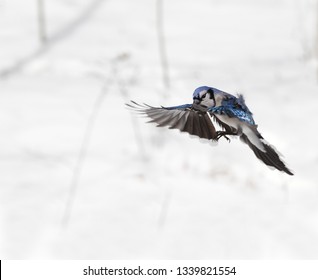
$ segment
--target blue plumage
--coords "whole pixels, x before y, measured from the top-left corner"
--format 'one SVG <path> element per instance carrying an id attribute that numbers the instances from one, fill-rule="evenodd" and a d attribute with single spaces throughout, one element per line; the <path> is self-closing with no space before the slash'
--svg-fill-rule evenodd
<path id="1" fill-rule="evenodd" d="M 197 88 L 196 88 L 193 94 L 193 99 L 198 98 L 199 98 L 200 91 L 201 92 L 205 90 L 206 90 L 206 91 L 210 89 L 210 87 L 206 86 L 202 86 Z"/>
<path id="2" fill-rule="evenodd" d="M 193 103 L 180 105 L 169 107 L 154 107 L 147 105 L 140 105 L 134 102 L 128 106 L 147 116 L 159 126 L 167 126 L 170 128 L 175 129 L 213 141 L 217 141 L 223 137 L 229 140 L 228 136 L 237 136 L 252 149 L 257 158 L 264 162 L 267 165 L 273 167 L 290 175 L 294 175 L 286 166 L 272 146 L 267 143 L 257 129 L 252 113 L 247 106 L 242 95 L 235 96 L 212 87 L 204 86 L 196 88 L 193 94 Z M 221 126 L 222 130 L 217 131 L 214 122 L 218 123 Z"/>
<path id="3" fill-rule="evenodd" d="M 232 118 L 236 117 L 242 121 L 248 122 L 250 124 L 255 126 L 255 122 L 252 116 L 251 112 L 246 105 L 244 99 L 242 95 L 238 95 L 240 96 L 238 98 L 234 96 L 224 98 L 221 103 L 223 105 L 219 106 L 215 107 L 215 106 L 209 108 L 209 110 L 213 113 L 220 114 L 224 114 Z"/>
<path id="4" fill-rule="evenodd" d="M 242 109 L 227 105 L 227 106 L 212 107 L 208 110 L 213 113 L 222 115 L 226 115 L 231 118 L 237 118 L 242 121 L 244 121 L 252 125 L 255 125 L 255 122 L 253 118 L 252 119 L 252 115 Z"/>

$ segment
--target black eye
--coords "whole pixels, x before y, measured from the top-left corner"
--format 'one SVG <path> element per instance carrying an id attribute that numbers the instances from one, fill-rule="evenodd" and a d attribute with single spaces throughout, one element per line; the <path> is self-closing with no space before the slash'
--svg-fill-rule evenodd
<path id="1" fill-rule="evenodd" d="M 210 99 L 213 99 L 214 95 L 214 93 L 213 89 L 209 88 L 211 89 L 208 89 L 207 93 L 210 93 Z"/>
<path id="2" fill-rule="evenodd" d="M 205 98 L 207 93 L 206 93 L 201 97 L 204 98 Z"/>

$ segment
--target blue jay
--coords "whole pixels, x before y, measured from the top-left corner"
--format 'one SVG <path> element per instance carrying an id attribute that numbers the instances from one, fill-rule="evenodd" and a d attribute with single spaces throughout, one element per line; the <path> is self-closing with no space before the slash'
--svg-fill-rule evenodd
<path id="1" fill-rule="evenodd" d="M 229 141 L 228 136 L 239 136 L 242 141 L 250 147 L 258 159 L 262 160 L 267 166 L 273 167 L 290 175 L 294 174 L 288 169 L 275 150 L 262 136 L 258 131 L 252 113 L 246 105 L 243 96 L 239 94 L 237 97 L 212 87 L 202 86 L 196 89 L 193 94 L 193 103 L 169 107 L 153 107 L 146 104 L 141 105 L 133 101 L 128 106 L 138 112 L 147 115 L 151 120 L 148 122 L 155 122 L 160 127 L 166 126 L 172 129 L 178 129 L 183 132 L 213 141 L 217 141 L 223 137 Z M 222 129 L 217 132 L 214 123 L 217 123 Z"/>

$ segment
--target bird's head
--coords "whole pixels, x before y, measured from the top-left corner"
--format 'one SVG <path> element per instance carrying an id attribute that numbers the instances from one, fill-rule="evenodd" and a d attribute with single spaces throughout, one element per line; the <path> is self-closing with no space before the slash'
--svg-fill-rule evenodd
<path id="1" fill-rule="evenodd" d="M 214 93 L 215 89 L 211 87 L 205 86 L 201 86 L 196 89 L 193 94 L 193 103 L 198 104 L 196 105 L 201 105 L 205 107 L 211 107 L 215 106 L 215 98 Z"/>

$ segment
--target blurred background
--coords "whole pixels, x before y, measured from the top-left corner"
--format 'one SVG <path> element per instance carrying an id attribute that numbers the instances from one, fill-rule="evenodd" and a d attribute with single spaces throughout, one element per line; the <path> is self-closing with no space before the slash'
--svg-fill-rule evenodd
<path id="1" fill-rule="evenodd" d="M 0 223 L 0 257 L 7 259 L 312 259 L 318 258 L 318 164 L 316 107 L 318 103 L 318 0 L 200 0 L 134 0 L 0 0 Z M 287 164 L 295 173 L 293 177 L 270 169 L 256 159 L 251 150 L 235 138 L 229 143 L 223 139 L 216 145 L 210 145 L 173 130 L 158 128 L 127 110 L 124 104 L 131 99 L 156 106 L 192 103 L 192 91 L 200 85 L 209 85 L 231 93 L 243 93 L 263 136 L 282 153 Z"/>

